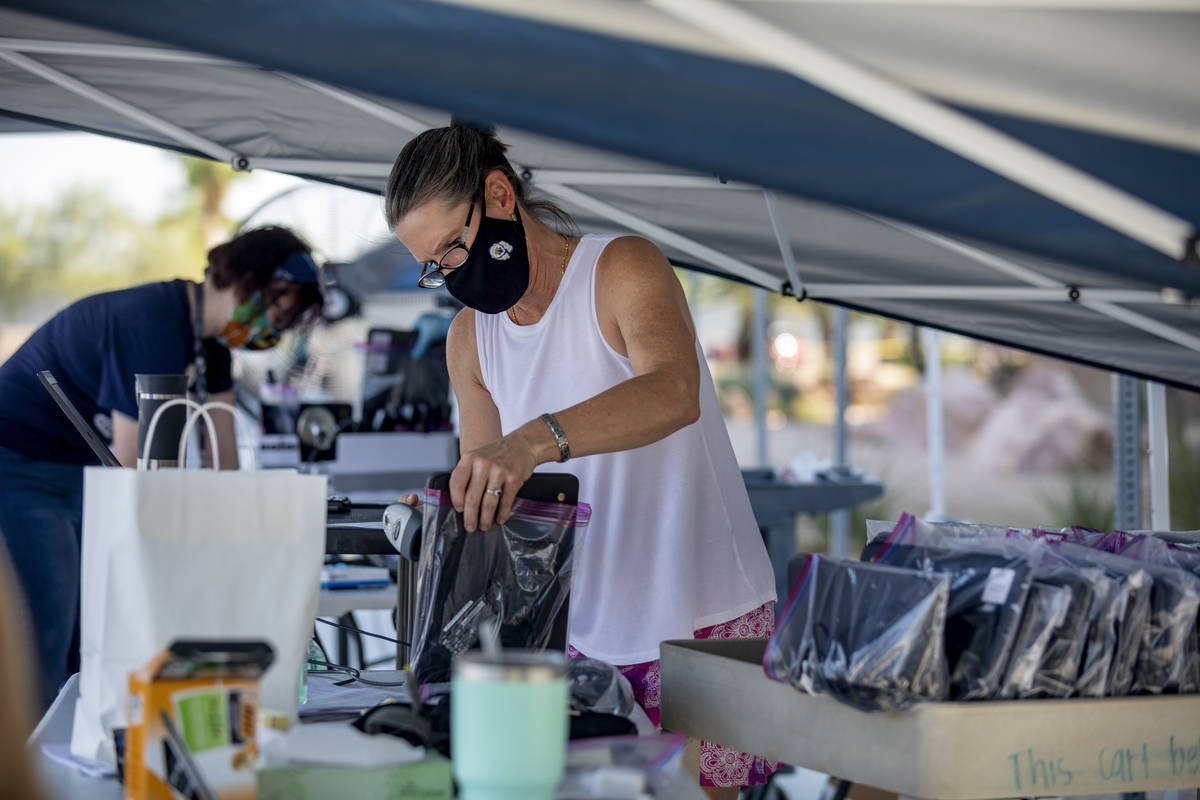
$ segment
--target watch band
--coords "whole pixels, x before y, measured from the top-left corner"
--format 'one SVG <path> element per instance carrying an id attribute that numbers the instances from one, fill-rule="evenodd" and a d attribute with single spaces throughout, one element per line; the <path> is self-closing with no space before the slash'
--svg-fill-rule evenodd
<path id="1" fill-rule="evenodd" d="M 570 457 L 570 447 L 566 436 L 563 430 L 553 415 L 549 413 L 545 413 L 541 415 L 540 419 L 545 422 L 554 436 L 559 449 L 560 456 L 559 462 L 566 462 Z"/>

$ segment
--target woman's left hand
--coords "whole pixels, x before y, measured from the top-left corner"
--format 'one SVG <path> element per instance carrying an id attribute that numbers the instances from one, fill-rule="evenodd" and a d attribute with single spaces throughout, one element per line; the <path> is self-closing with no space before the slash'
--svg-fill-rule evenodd
<path id="1" fill-rule="evenodd" d="M 507 521 L 517 492 L 531 475 L 537 464 L 534 447 L 519 428 L 512 433 L 464 455 L 451 474 L 450 483 L 451 500 L 456 510 L 464 514 L 464 524 L 467 531 L 486 530 L 495 522 L 502 524 Z"/>

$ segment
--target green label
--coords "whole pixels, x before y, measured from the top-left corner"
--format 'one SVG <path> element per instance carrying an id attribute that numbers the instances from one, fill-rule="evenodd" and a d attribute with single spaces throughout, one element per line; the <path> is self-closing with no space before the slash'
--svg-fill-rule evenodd
<path id="1" fill-rule="evenodd" d="M 175 698 L 175 704 L 183 737 L 189 749 L 195 753 L 229 745 L 231 741 L 229 722 L 227 711 L 227 692 L 221 689 L 192 692 Z"/>

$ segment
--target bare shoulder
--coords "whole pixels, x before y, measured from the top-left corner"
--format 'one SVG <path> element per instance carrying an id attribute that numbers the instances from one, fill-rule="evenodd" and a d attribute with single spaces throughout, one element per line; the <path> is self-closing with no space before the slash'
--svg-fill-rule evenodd
<path id="1" fill-rule="evenodd" d="M 683 289 L 669 261 L 659 248 L 648 240 L 635 236 L 626 236 L 613 240 L 604 250 L 597 264 L 596 291 L 596 308 L 601 330 L 612 347 L 621 354 L 631 355 L 639 337 L 660 341 L 675 337 L 681 342 L 690 343 L 694 328 Z"/>
<path id="2" fill-rule="evenodd" d="M 455 342 L 469 341 L 473 349 L 474 343 L 475 328 L 474 309 L 468 308 L 462 308 L 455 316 L 451 323 L 447 337 L 449 346 L 453 347 Z"/>
<path id="3" fill-rule="evenodd" d="M 447 355 L 448 365 L 451 370 L 466 368 L 473 372 L 478 372 L 478 356 L 476 338 L 475 311 L 469 308 L 463 308 L 456 315 L 452 321 L 447 334 Z"/>
<path id="4" fill-rule="evenodd" d="M 598 270 L 606 281 L 613 280 L 623 282 L 630 281 L 661 280 L 667 276 L 674 277 L 669 261 L 658 247 L 648 240 L 637 236 L 623 236 L 615 239 L 606 246 L 598 262 Z"/>

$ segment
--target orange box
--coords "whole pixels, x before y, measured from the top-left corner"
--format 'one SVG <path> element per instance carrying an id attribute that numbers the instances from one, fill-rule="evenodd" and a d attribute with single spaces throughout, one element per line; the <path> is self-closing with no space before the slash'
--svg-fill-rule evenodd
<path id="1" fill-rule="evenodd" d="M 264 641 L 177 641 L 130 676 L 129 723 L 125 740 L 125 793 L 127 800 L 252 800 L 255 796 L 255 768 L 258 757 L 256 734 L 259 677 L 273 659 L 273 651 Z"/>

